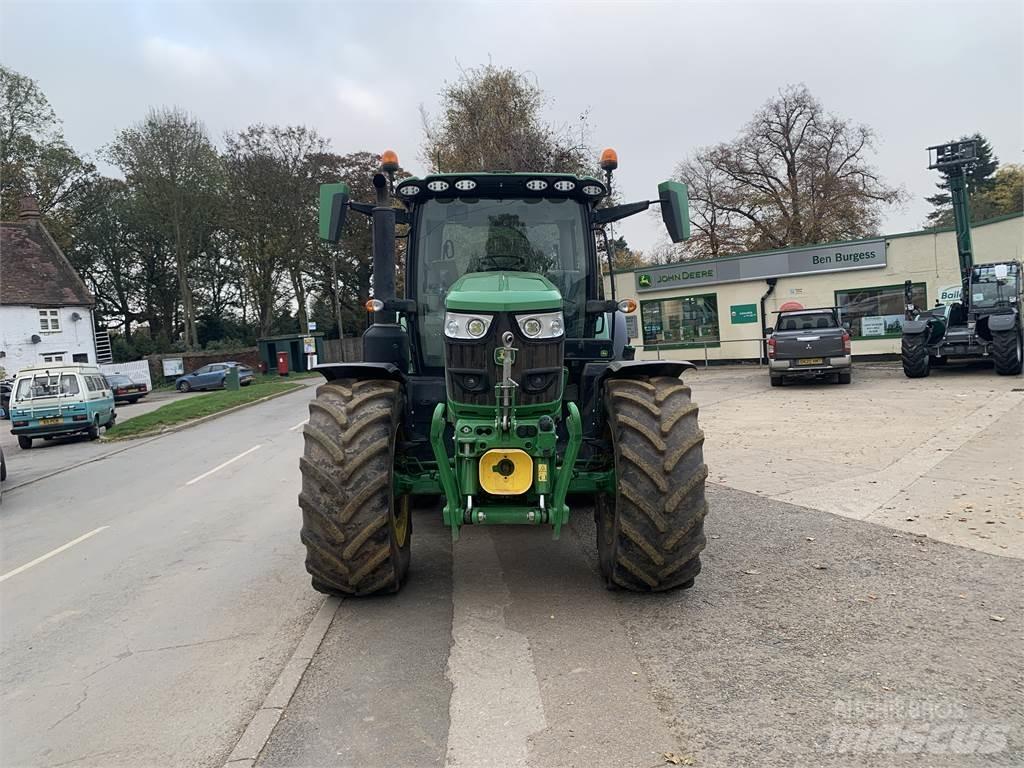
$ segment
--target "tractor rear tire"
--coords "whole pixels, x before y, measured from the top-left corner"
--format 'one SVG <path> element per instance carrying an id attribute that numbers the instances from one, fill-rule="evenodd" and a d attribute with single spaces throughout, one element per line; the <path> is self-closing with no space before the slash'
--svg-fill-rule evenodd
<path id="1" fill-rule="evenodd" d="M 648 379 L 613 380 L 607 384 L 605 400 L 615 467 L 617 493 L 598 496 L 595 507 L 599 561 L 607 587 L 643 592 L 655 592 L 690 587 L 701 568 L 700 553 L 707 545 L 702 525 L 708 509 L 705 499 L 705 481 L 708 473 L 701 450 L 705 438 L 698 425 L 698 407 L 690 400 L 690 389 L 677 378 L 655 377 Z"/>
<path id="2" fill-rule="evenodd" d="M 410 496 L 394 497 L 393 484 L 395 449 L 403 407 L 403 396 L 398 382 L 379 380 L 338 380 L 322 385 L 310 405 L 310 419 L 304 428 L 305 448 L 299 463 L 303 481 L 298 503 L 303 512 L 301 539 L 307 548 L 306 567 L 311 576 L 313 588 L 330 595 L 361 596 L 398 591 L 405 581 L 409 567 L 412 526 Z"/>
<path id="3" fill-rule="evenodd" d="M 903 369 L 906 377 L 911 378 L 919 378 L 928 377 L 930 370 L 929 357 L 925 333 L 903 335 L 901 346 L 901 357 Z"/>
<path id="4" fill-rule="evenodd" d="M 1000 375 L 1017 375 L 1021 373 L 1024 361 L 1024 344 L 1020 330 L 1016 329 L 992 333 L 992 357 L 996 372 Z"/>

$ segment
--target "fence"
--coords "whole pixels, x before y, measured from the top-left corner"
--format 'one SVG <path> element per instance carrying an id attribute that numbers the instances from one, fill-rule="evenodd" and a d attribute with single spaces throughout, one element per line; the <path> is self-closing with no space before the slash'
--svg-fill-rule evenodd
<path id="1" fill-rule="evenodd" d="M 336 339 L 324 339 L 323 344 L 323 358 L 319 362 L 324 363 L 343 362 L 357 362 L 362 360 L 362 338 L 346 338 L 342 340 Z"/>
<path id="2" fill-rule="evenodd" d="M 107 374 L 120 374 L 128 376 L 137 383 L 145 383 L 148 391 L 153 389 L 152 379 L 148 362 L 144 360 L 128 362 L 101 364 L 98 366 L 102 373 Z"/>
<path id="3" fill-rule="evenodd" d="M 694 355 L 688 354 L 696 351 L 703 359 L 704 367 L 709 367 L 711 361 L 721 360 L 722 363 L 743 362 L 756 360 L 759 366 L 765 365 L 764 346 L 765 338 L 757 337 L 755 338 L 720 340 L 701 342 L 697 341 L 689 342 L 690 348 L 683 350 L 675 349 L 673 353 L 680 353 L 692 362 L 697 362 L 700 358 L 693 360 Z M 725 355 L 719 358 L 709 358 L 708 349 L 712 347 L 725 350 L 728 344 L 744 344 L 748 346 L 741 348 L 730 348 L 735 354 Z M 656 359 L 683 359 L 675 355 L 671 358 L 663 358 L 661 345 L 635 345 L 637 350 L 656 355 Z"/>

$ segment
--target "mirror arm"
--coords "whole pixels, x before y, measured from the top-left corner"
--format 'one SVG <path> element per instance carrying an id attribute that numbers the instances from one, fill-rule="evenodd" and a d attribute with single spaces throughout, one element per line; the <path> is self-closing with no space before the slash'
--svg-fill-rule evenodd
<path id="1" fill-rule="evenodd" d="M 356 202 L 354 201 L 349 201 L 348 205 L 352 210 L 367 216 L 372 216 L 374 206 L 370 204 Z"/>
<path id="2" fill-rule="evenodd" d="M 592 212 L 592 220 L 594 224 L 598 226 L 625 218 L 647 210 L 652 203 L 660 203 L 659 199 L 652 201 L 643 201 L 625 204 L 597 210 Z"/>
<path id="3" fill-rule="evenodd" d="M 613 300 L 601 300 L 587 300 L 585 307 L 586 314 L 591 315 L 602 314 L 608 312 L 615 312 L 618 308 L 617 303 Z"/>
<path id="4" fill-rule="evenodd" d="M 383 312 L 396 312 L 408 315 L 413 315 L 417 314 L 417 309 L 416 302 L 411 299 L 395 299 L 385 300 Z"/>

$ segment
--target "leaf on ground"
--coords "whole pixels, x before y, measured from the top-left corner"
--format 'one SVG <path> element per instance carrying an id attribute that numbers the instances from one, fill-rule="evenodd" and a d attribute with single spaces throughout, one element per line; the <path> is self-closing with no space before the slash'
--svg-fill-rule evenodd
<path id="1" fill-rule="evenodd" d="M 996 615 L 994 614 L 990 616 L 990 619 L 997 622 L 1003 622 L 1005 621 L 1005 617 L 1000 615 Z"/>
<path id="2" fill-rule="evenodd" d="M 813 568 L 819 570 L 826 570 L 828 566 L 827 565 L 818 563 L 813 565 Z"/>
<path id="3" fill-rule="evenodd" d="M 667 764 L 689 766 L 695 765 L 695 762 L 693 758 L 687 755 L 678 755 L 672 752 L 663 752 L 663 758 Z"/>
<path id="4" fill-rule="evenodd" d="M 755 569 L 751 569 L 749 570 L 745 570 L 742 572 L 746 575 L 760 575 L 760 571 Z"/>

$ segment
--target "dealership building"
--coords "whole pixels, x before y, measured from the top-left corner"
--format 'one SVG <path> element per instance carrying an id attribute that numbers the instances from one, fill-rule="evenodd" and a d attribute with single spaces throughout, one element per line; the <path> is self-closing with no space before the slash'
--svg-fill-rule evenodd
<path id="1" fill-rule="evenodd" d="M 806 307 L 840 307 L 842 320 L 850 323 L 853 355 L 898 355 L 904 310 L 904 283 L 911 280 L 915 306 L 925 308 L 959 299 L 960 282 L 955 233 L 951 228 L 898 234 L 858 240 L 684 262 L 618 273 L 614 275 L 616 299 L 635 298 L 640 308 L 627 317 L 627 326 L 638 359 L 755 360 L 761 356 L 762 328 L 774 325 L 774 313 L 783 303 L 795 301 Z M 1024 215 L 1014 214 L 971 226 L 975 263 L 1003 260 L 1024 260 Z"/>

